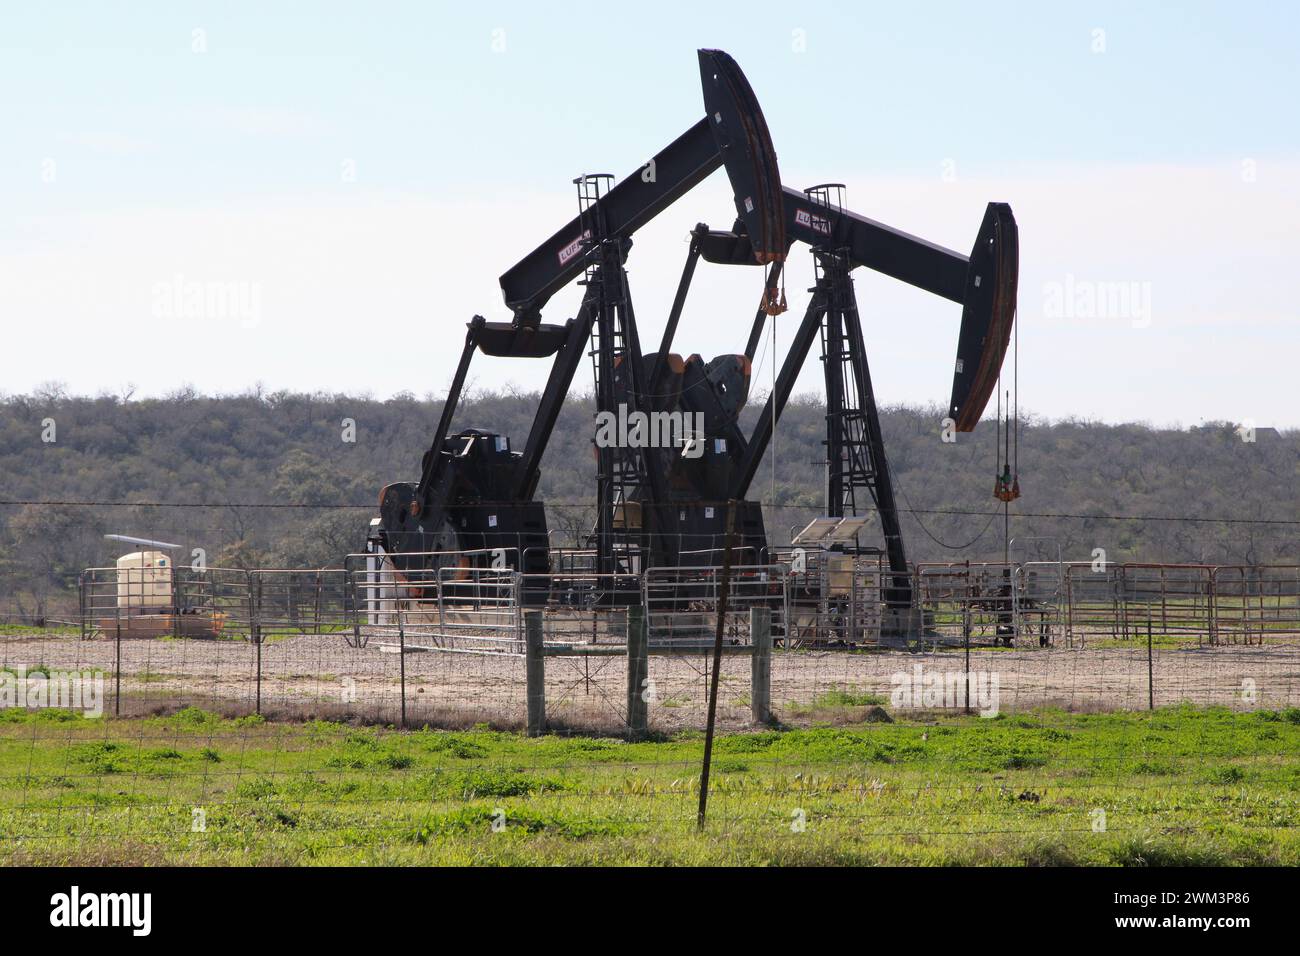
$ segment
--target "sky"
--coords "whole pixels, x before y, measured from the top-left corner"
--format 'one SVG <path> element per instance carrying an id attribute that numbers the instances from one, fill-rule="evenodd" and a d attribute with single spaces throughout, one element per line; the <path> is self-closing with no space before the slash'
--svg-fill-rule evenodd
<path id="1" fill-rule="evenodd" d="M 1300 138 L 1294 99 L 1300 87 L 1300 7 L 1271 3 L 644 4 L 547 10 L 535 3 L 5 3 L 0 13 L 0 392 L 16 395 L 56 381 L 73 394 L 276 391 L 442 394 L 450 381 L 468 318 L 509 319 L 496 278 L 576 212 L 572 177 L 593 170 L 626 175 L 703 116 L 695 49 L 722 47 L 743 67 L 766 115 L 787 187 L 843 181 L 850 209 L 966 253 L 989 200 L 1010 202 L 1020 227 L 1019 407 L 1042 417 L 1190 426 L 1209 419 L 1300 428 L 1296 365 L 1300 352 Z M 961 308 L 862 269 L 855 274 L 876 395 L 881 404 L 946 404 Z M 725 175 L 719 172 L 637 233 L 628 266 L 643 342 L 657 341 L 696 222 L 728 227 L 734 215 Z M 757 270 L 700 266 L 677 338 L 678 350 L 707 356 L 742 351 L 762 282 Z M 473 388 L 541 387 L 547 362 L 479 357 L 470 371 Z M 811 254 L 796 246 L 788 267 L 789 313 L 777 320 L 777 353 L 783 355 L 812 281 Z M 582 291 L 571 287 L 550 301 L 548 322 L 572 316 Z M 820 392 L 820 363 L 810 355 L 798 391 Z M 772 379 L 772 342 L 764 341 L 755 388 Z M 195 287 L 209 295 L 195 315 L 185 297 Z M 592 385 L 585 365 L 575 388 Z"/>

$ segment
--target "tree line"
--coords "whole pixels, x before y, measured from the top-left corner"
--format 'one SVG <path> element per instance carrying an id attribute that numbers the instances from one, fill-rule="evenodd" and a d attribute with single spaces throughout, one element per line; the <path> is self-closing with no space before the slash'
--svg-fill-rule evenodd
<path id="1" fill-rule="evenodd" d="M 400 394 L 387 400 L 347 395 L 254 391 L 211 397 L 187 388 L 157 399 L 123 395 L 75 396 L 54 385 L 30 393 L 0 400 L 0 614 L 38 616 L 75 598 L 77 574 L 85 567 L 111 564 L 123 549 L 102 536 L 117 532 L 202 548 L 211 566 L 308 568 L 338 565 L 346 554 L 360 550 L 383 484 L 415 479 L 442 406 L 437 398 Z M 1009 507 L 1013 557 L 1085 559 L 1102 547 L 1111 561 L 1259 564 L 1300 562 L 1300 527 L 1283 523 L 1300 517 L 1300 432 L 1260 429 L 1251 434 L 1225 421 L 1180 429 L 1074 420 L 1048 421 L 1029 417 L 1019 422 L 1018 468 L 1022 497 Z M 1000 503 L 991 496 L 997 467 L 997 428 L 992 420 L 944 442 L 939 407 L 882 407 L 881 422 L 910 558 L 916 561 L 1001 560 L 1006 543 Z M 778 544 L 824 510 L 825 411 L 819 397 L 803 396 L 789 402 L 750 494 L 765 504 L 770 538 Z M 580 541 L 594 523 L 593 400 L 578 394 L 566 403 L 544 458 L 540 494 L 548 503 L 549 524 L 566 544 Z M 479 427 L 507 435 L 521 448 L 538 401 L 535 393 L 474 391 L 464 398 L 454 427 Z M 761 412 L 763 395 L 754 395 L 741 418 L 747 432 Z M 74 504 L 123 501 L 162 504 L 166 507 Z"/>

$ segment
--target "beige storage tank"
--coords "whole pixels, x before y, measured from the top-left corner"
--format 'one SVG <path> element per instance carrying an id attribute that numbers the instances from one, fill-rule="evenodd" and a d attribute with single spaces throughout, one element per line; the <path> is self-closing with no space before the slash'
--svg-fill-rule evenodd
<path id="1" fill-rule="evenodd" d="M 835 553 L 827 553 L 824 558 L 827 569 L 827 594 L 831 596 L 842 597 L 851 595 L 853 589 L 854 567 L 854 558 L 850 555 Z"/>
<path id="2" fill-rule="evenodd" d="M 125 555 L 117 560 L 117 604 L 120 612 L 155 613 L 172 608 L 172 564 L 169 556 L 163 551 L 141 551 Z"/>

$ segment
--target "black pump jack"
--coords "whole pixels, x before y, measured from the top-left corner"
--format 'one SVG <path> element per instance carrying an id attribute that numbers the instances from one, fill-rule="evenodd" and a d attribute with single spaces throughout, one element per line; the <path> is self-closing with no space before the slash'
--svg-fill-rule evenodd
<path id="1" fill-rule="evenodd" d="M 419 483 L 397 482 L 382 489 L 375 546 L 385 552 L 399 572 L 408 574 L 440 567 L 456 552 L 479 549 L 483 556 L 454 558 L 542 574 L 550 567 L 544 504 L 535 499 L 541 457 L 588 341 L 595 330 L 598 398 L 606 409 L 615 401 L 619 365 L 630 380 L 621 391 L 635 410 L 642 410 L 648 399 L 639 379 L 642 362 L 624 266 L 634 232 L 721 166 L 726 169 L 757 264 L 783 258 L 786 248 L 776 156 L 755 96 L 739 66 L 722 50 L 700 50 L 698 56 L 706 115 L 634 173 L 605 190 L 606 176 L 579 177 L 579 215 L 500 277 L 503 295 L 515 318 L 506 324 L 474 316 L 430 447 L 424 455 Z M 524 450 L 514 453 L 507 437 L 477 428 L 450 433 L 469 364 L 478 351 L 493 356 L 554 359 Z M 653 493 L 659 471 L 651 453 L 602 448 L 599 480 L 597 540 L 602 571 L 625 567 L 628 553 L 637 560 L 662 533 L 652 522 L 631 524 L 627 504 L 643 486 Z M 541 310 L 554 293 L 582 274 L 587 289 L 577 315 L 561 326 L 541 322 Z"/>
<path id="2" fill-rule="evenodd" d="M 872 505 L 879 516 L 890 580 L 884 595 L 889 608 L 899 612 L 911 606 L 911 582 L 893 484 L 884 446 L 851 272 L 858 267 L 870 268 L 964 306 L 949 406 L 950 428 L 964 433 L 974 429 L 993 391 L 1014 323 L 1018 269 L 1018 229 L 1008 204 L 989 203 L 970 256 L 965 256 L 845 210 L 841 184 L 825 184 L 802 191 L 782 188 L 786 237 L 809 245 L 814 259 L 816 280 L 803 318 L 797 327 L 772 391 L 750 437 L 741 436 L 735 427 L 728 443 L 731 465 L 724 498 L 744 501 L 809 351 L 820 334 L 826 391 L 826 517 L 844 517 Z M 746 265 L 752 262 L 745 224 L 739 220 L 731 231 L 711 231 L 703 223 L 696 227 L 661 346 L 661 355 L 668 353 L 699 257 L 713 263 Z M 744 359 L 753 360 L 776 290 L 768 286 L 751 328 Z"/>

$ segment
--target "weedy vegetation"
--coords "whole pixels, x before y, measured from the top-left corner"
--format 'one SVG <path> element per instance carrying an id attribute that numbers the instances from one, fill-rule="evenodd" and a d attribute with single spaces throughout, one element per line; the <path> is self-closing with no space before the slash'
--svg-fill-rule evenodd
<path id="1" fill-rule="evenodd" d="M 942 715 L 724 735 L 717 740 L 708 826 L 702 835 L 694 830 L 702 736 L 697 732 L 638 742 L 609 738 L 521 735 L 483 727 L 457 732 L 223 718 L 193 707 L 160 717 L 97 720 L 57 711 L 0 711 L 0 859 L 22 864 L 848 864 L 1105 865 L 1300 864 L 1300 709 L 1246 713 L 1181 706 L 1152 712 L 1087 714 L 1048 710 L 989 719 Z M 818 701 L 818 709 L 878 708 L 874 698 L 846 688 Z"/>

